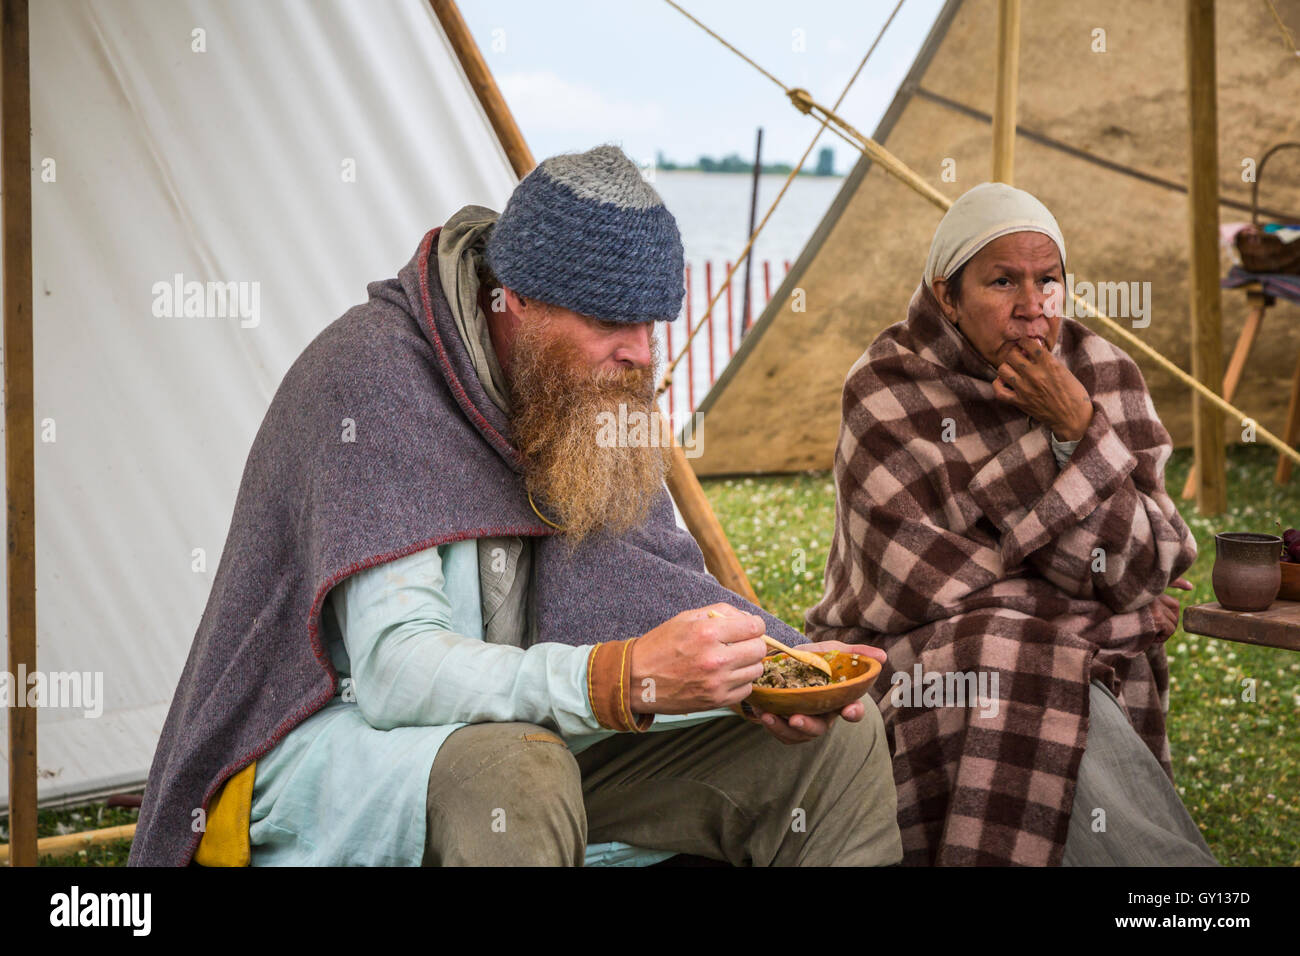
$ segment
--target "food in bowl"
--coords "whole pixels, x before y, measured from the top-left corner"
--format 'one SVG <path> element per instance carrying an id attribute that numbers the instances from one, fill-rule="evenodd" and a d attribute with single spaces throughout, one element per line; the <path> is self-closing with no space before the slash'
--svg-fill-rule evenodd
<path id="1" fill-rule="evenodd" d="M 827 675 L 813 667 L 782 654 L 778 656 L 765 658 L 763 662 L 764 670 L 763 675 L 753 683 L 756 687 L 773 688 L 796 688 L 827 685 L 830 681 Z"/>
<path id="2" fill-rule="evenodd" d="M 764 712 L 784 717 L 796 714 L 816 715 L 836 712 L 865 695 L 881 671 L 881 663 L 874 658 L 837 650 L 819 653 L 829 662 L 832 672 L 831 680 L 818 685 L 774 687 L 765 686 L 756 681 L 747 702 Z M 788 658 L 782 653 L 765 659 L 765 671 L 769 660 L 779 662 Z"/>

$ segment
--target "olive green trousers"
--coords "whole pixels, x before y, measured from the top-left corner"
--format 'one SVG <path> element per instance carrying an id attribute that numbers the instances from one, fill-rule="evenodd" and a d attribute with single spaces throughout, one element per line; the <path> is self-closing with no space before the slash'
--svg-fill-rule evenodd
<path id="1" fill-rule="evenodd" d="M 575 756 L 554 732 L 528 723 L 481 723 L 457 729 L 440 748 L 429 777 L 425 865 L 581 865 L 588 843 L 619 841 L 641 847 L 707 857 L 740 866 L 891 865 L 901 861 L 902 849 L 896 818 L 896 796 L 887 742 L 878 710 L 870 706 L 861 722 L 835 721 L 826 735 L 805 743 L 784 745 L 761 727 L 737 718 L 720 718 L 682 729 L 613 735 Z"/>

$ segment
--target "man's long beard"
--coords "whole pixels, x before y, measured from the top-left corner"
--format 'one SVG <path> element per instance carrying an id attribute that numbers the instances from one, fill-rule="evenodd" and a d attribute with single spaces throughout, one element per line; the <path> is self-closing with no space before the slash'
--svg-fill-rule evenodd
<path id="1" fill-rule="evenodd" d="M 663 483 L 669 460 L 668 450 L 660 436 L 666 435 L 654 395 L 658 348 L 652 335 L 652 364 L 645 368 L 592 369 L 576 346 L 553 333 L 546 319 L 521 324 L 511 351 L 510 389 L 512 438 L 524 459 L 525 485 L 544 514 L 563 528 L 572 546 L 598 530 L 620 535 L 644 523 Z M 637 421 L 636 412 L 646 415 L 648 442 L 635 445 L 620 439 L 610 448 L 597 440 L 607 411 L 618 419 L 620 403 L 626 406 L 626 421 Z"/>

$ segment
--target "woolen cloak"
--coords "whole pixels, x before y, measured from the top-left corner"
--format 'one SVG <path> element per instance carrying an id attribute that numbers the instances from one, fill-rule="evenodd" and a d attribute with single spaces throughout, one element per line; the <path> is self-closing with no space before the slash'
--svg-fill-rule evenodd
<path id="1" fill-rule="evenodd" d="M 571 552 L 565 538 L 537 519 L 526 497 L 519 454 L 510 443 L 507 419 L 484 391 L 439 283 L 434 228 L 396 277 L 367 285 L 368 301 L 349 310 L 317 335 L 287 372 L 259 428 L 244 469 L 226 544 L 152 763 L 129 861 L 131 865 L 187 865 L 202 837 L 202 814 L 221 785 L 335 696 L 337 675 L 321 642 L 320 610 L 331 587 L 356 571 L 447 542 L 494 536 L 535 536 L 533 583 L 539 640 L 579 645 L 638 636 L 684 610 L 722 602 L 764 617 L 769 633 L 787 643 L 804 643 L 805 637 L 722 586 L 705 570 L 702 553 L 689 533 L 677 527 L 669 494 L 662 486 L 644 525 L 621 537 L 594 535 Z"/>
<path id="2" fill-rule="evenodd" d="M 911 299 L 906 321 L 885 329 L 850 371 L 843 391 L 843 423 L 834 460 L 838 511 L 822 601 L 806 615 L 809 639 L 874 644 L 885 648 L 889 659 L 873 688 L 892 748 L 905 864 L 1058 864 L 1062 856 L 1088 729 L 1089 683 L 1098 678 L 1115 694 L 1136 731 L 1172 779 L 1166 729 L 1168 668 L 1150 603 L 1196 559 L 1195 542 L 1164 487 L 1163 469 L 1173 448 L 1135 363 L 1124 352 L 1071 318 L 1062 319 L 1054 354 L 1079 379 L 1093 401 L 1093 420 L 1064 467 L 1056 465 L 1046 426 L 993 395 L 996 371 L 944 317 L 924 282 Z M 998 709 L 927 700 L 906 691 L 919 666 L 921 675 L 973 674 L 998 677 Z"/>

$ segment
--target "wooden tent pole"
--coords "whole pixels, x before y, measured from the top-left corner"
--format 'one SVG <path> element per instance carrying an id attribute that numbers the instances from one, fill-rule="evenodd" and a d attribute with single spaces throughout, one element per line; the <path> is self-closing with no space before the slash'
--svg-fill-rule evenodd
<path id="1" fill-rule="evenodd" d="M 993 161 L 992 180 L 1010 185 L 1014 184 L 1014 152 L 1017 115 L 1018 72 L 1020 37 L 1020 0 L 999 0 L 998 8 L 997 63 L 996 92 L 992 122 L 993 144 Z"/>
<path id="2" fill-rule="evenodd" d="M 667 485 L 689 530 L 701 548 L 709 572 L 727 588 L 756 604 L 757 598 L 700 484 L 683 451 L 674 438 L 670 470 L 667 479 Z M 433 9 L 515 172 L 522 179 L 535 165 L 535 161 L 497 85 L 454 0 L 430 0 Z"/>
<path id="3" fill-rule="evenodd" d="M 0 58 L 0 216 L 3 220 L 3 287 L 4 309 L 3 353 L 7 521 L 8 666 L 14 692 L 8 708 L 10 865 L 35 866 L 37 861 L 37 709 L 24 705 L 27 689 L 20 675 L 36 673 L 35 515 L 34 510 L 34 426 L 31 215 L 31 147 L 28 0 L 3 0 Z"/>
<path id="4" fill-rule="evenodd" d="M 1222 335 L 1219 246 L 1215 18 L 1215 0 L 1187 0 L 1185 64 L 1189 90 L 1189 219 L 1192 376 L 1212 390 L 1222 383 Z M 1200 398 L 1193 397 L 1194 458 L 1198 476 L 1196 498 L 1198 511 L 1204 515 L 1220 514 L 1227 509 L 1223 415 L 1220 409 Z"/>
<path id="5" fill-rule="evenodd" d="M 703 552 L 708 571 L 725 587 L 758 606 L 759 601 L 716 516 L 699 481 L 682 448 L 674 439 L 670 469 L 667 476 L 667 485 L 688 528 Z"/>
<path id="6" fill-rule="evenodd" d="M 72 856 L 82 850 L 121 840 L 133 840 L 137 827 L 136 823 L 91 830 L 43 838 L 39 841 L 38 852 L 40 856 L 63 857 Z M 0 865 L 4 865 L 10 856 L 10 847 L 6 844 L 0 844 Z"/>
<path id="7" fill-rule="evenodd" d="M 522 179 L 536 164 L 534 158 L 454 0 L 430 0 L 433 9 L 483 109 L 517 176 Z"/>

